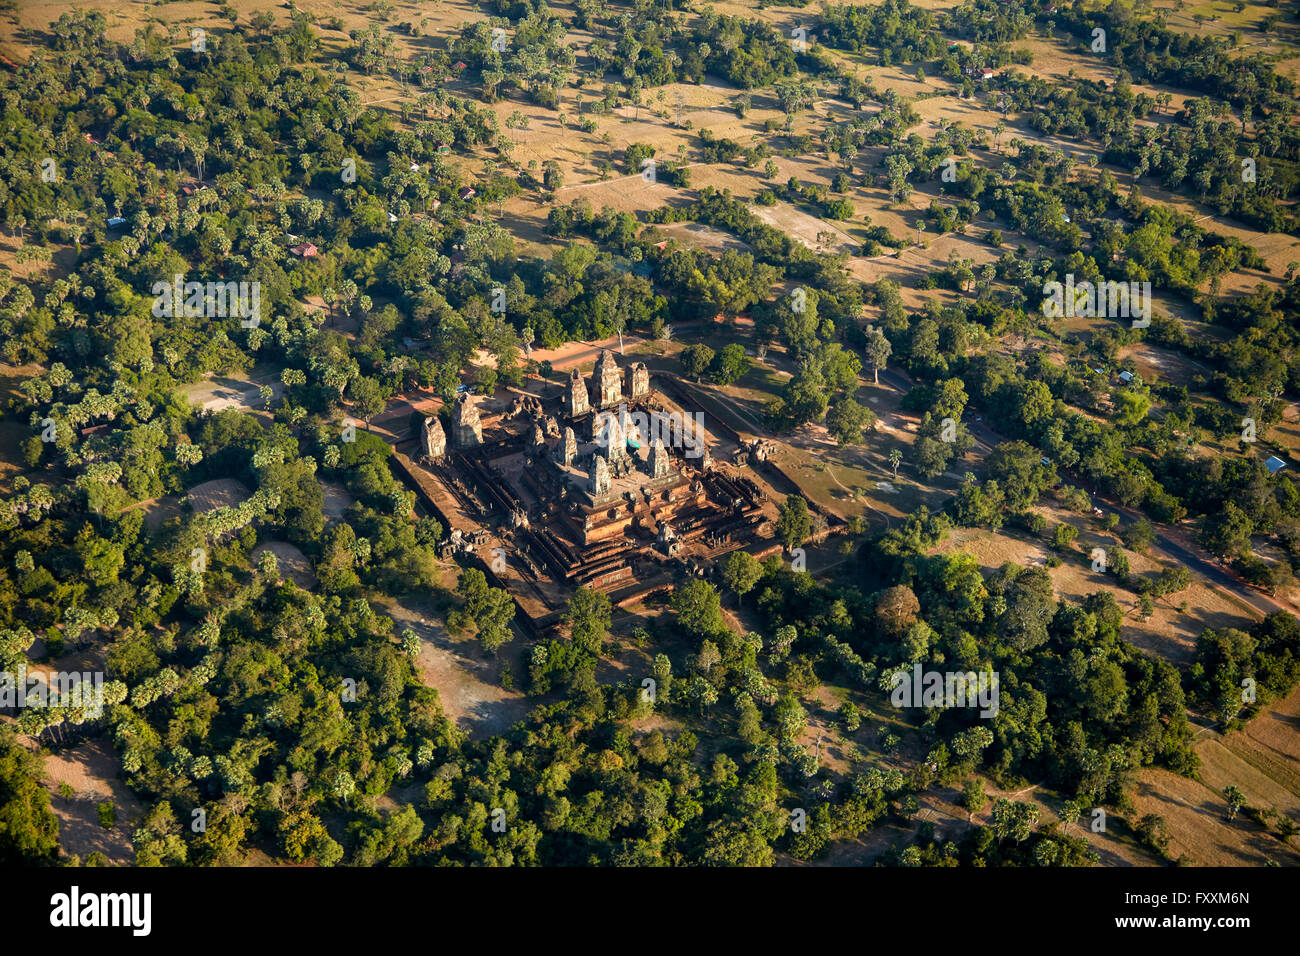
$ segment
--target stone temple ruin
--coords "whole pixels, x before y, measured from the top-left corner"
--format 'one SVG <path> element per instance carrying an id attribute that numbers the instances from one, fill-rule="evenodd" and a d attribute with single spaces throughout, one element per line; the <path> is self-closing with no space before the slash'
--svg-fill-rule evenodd
<path id="1" fill-rule="evenodd" d="M 453 436 L 457 447 L 463 449 L 469 449 L 483 445 L 482 425 L 479 412 L 472 396 L 467 392 L 457 396 L 452 415 Z"/>
<path id="2" fill-rule="evenodd" d="M 452 406 L 448 430 L 433 416 L 419 430 L 418 466 L 410 472 L 426 503 L 448 527 L 453 549 L 477 556 L 513 594 L 534 622 L 555 616 L 578 585 L 599 588 L 622 604 L 668 586 L 682 573 L 700 573 L 720 556 L 742 547 L 759 556 L 779 549 L 771 535 L 775 508 L 764 488 L 747 469 L 714 463 L 702 414 L 687 415 L 654 387 L 645 364 L 636 361 L 622 370 L 611 351 L 603 351 L 589 380 L 574 370 L 560 388 L 542 385 L 543 394 L 515 393 L 507 407 L 481 413 L 476 399 L 463 393 Z"/>
<path id="3" fill-rule="evenodd" d="M 420 434 L 420 443 L 421 457 L 430 460 L 441 459 L 446 452 L 446 436 L 445 431 L 438 417 L 433 416 L 426 419 Z"/>

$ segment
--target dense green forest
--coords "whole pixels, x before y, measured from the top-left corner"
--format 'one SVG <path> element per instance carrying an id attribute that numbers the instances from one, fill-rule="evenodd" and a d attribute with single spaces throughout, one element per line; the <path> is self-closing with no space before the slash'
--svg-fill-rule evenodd
<path id="1" fill-rule="evenodd" d="M 106 661 L 105 711 L 25 709 L 0 735 L 0 863 L 100 863 L 63 857 L 34 746 L 59 749 L 103 733 L 147 812 L 132 836 L 139 865 L 240 865 L 251 854 L 322 865 L 772 865 L 780 855 L 811 861 L 887 822 L 910 824 L 933 787 L 962 787 L 971 814 L 985 808 L 982 785 L 1048 787 L 1062 823 L 1037 828 L 1036 810 L 1004 799 L 961 841 L 935 842 L 931 828 L 881 859 L 891 865 L 1084 865 L 1097 855 L 1069 826 L 1098 805 L 1131 814 L 1133 779 L 1144 766 L 1196 774 L 1188 708 L 1230 731 L 1300 683 L 1300 621 L 1281 611 L 1245 628 L 1206 628 L 1184 670 L 1122 639 L 1123 612 L 1109 590 L 1058 600 L 1046 570 L 1009 564 L 985 575 L 974 557 L 942 547 L 952 527 L 1035 528 L 1032 507 L 1049 498 L 1087 515 L 1086 485 L 1159 524 L 1191 519 L 1205 548 L 1262 589 L 1286 587 L 1300 563 L 1300 492 L 1250 454 L 1194 455 L 1197 443 L 1234 441 L 1244 415 L 1268 427 L 1300 396 L 1300 275 L 1221 297 L 1225 277 L 1266 265 L 1253 247 L 1122 187 L 1108 171 L 1083 179 L 1065 152 L 952 124 L 923 139 L 912 103 L 849 74 L 821 45 L 800 51 L 766 23 L 661 4 L 578 4 L 561 12 L 527 0 L 498 0 L 443 48 L 395 66 L 391 37 L 377 27 L 351 34 L 341 61 L 364 74 L 397 69 L 413 91 L 405 120 L 367 106 L 323 55 L 319 28 L 305 12 L 252 17 L 193 50 L 153 24 L 114 44 L 100 12 L 62 14 L 45 53 L 0 74 L 0 217 L 18 244 L 15 269 L 0 270 L 0 354 L 28 370 L 4 416 L 28 428 L 0 512 L 0 669 L 97 646 Z M 937 512 L 921 508 L 887 530 L 852 523 L 847 571 L 822 579 L 738 552 L 710 580 L 690 579 L 632 635 L 613 635 L 615 611 L 604 593 L 577 589 L 559 632 L 524 646 L 508 679 L 528 695 L 529 715 L 504 733 L 477 740 L 455 725 L 415 668 L 420 642 L 384 609 L 395 597 L 430 596 L 445 621 L 494 656 L 515 637 L 511 597 L 471 567 L 450 572 L 437 555 L 446 532 L 393 474 L 390 445 L 374 434 L 341 435 L 345 415 L 368 422 L 417 384 L 450 401 L 465 383 L 484 395 L 540 371 L 528 352 L 635 331 L 666 342 L 672 323 L 750 316 L 757 349 L 781 348 L 795 370 L 762 413 L 775 436 L 823 421 L 841 445 L 863 443 L 876 416 L 855 399 L 864 371 L 905 370 L 920 426 L 909 467 L 926 479 L 966 468 L 971 410 L 1006 436 Z M 1054 27 L 1081 45 L 1100 14 L 1124 82 L 1057 85 L 1016 73 L 1019 41 L 1047 4 L 978 0 L 944 14 L 892 0 L 870 7 L 825 6 L 812 23 L 825 47 L 929 68 L 968 98 L 997 97 L 1041 132 L 1072 140 L 1258 229 L 1295 234 L 1300 155 L 1293 86 L 1261 57 L 1230 57 L 1228 42 L 1173 33 L 1158 20 L 1060 9 Z M 699 161 L 746 167 L 819 150 L 842 166 L 839 186 L 772 181 L 755 202 L 798 206 L 831 223 L 853 219 L 848 184 L 884 188 L 895 202 L 939 184 L 924 219 L 931 237 L 964 232 L 982 211 L 1035 245 L 1002 245 L 987 266 L 954 256 L 920 287 L 960 292 L 960 304 L 907 308 L 897 281 L 856 282 L 841 255 L 819 252 L 764 222 L 748 201 L 708 186 L 690 192 L 687 163 L 661 156 L 668 181 L 689 194 L 644 216 L 557 198 L 559 171 L 511 161 L 512 140 L 491 105 L 506 98 L 551 109 L 568 84 L 586 91 L 577 125 L 666 84 L 710 76 L 744 91 L 768 90 L 788 118 L 832 90 L 855 110 L 811 135 L 777 128 L 765 143 L 742 143 L 695 130 Z M 1192 338 L 1176 318 L 1065 340 L 1039 310 L 1043 286 L 1066 277 L 1144 282 L 1195 307 L 1218 335 Z M 913 666 L 999 675 L 1000 709 L 990 720 L 957 706 L 904 715 L 888 706 L 892 676 Z M 157 314 L 154 286 L 177 275 L 203 282 L 241 278 L 260 286 L 258 319 Z M 823 684 L 845 689 L 844 728 L 867 728 L 882 752 L 829 772 L 800 700 Z M 1215 370 L 1192 387 L 1115 381 L 1095 370 L 1135 341 L 1161 345 Z M 274 369 L 280 392 L 262 388 L 263 415 L 191 408 L 179 388 L 258 367 Z M 238 479 L 249 499 L 204 513 L 189 505 L 154 529 L 141 505 L 215 479 Z M 546 200 L 550 257 L 521 257 L 500 209 L 520 194 Z M 740 346 L 684 350 L 683 376 L 721 388 L 752 367 Z M 1118 548 L 1107 573 L 1153 599 L 1188 589 L 1185 567 L 1135 576 Z M 618 640 L 646 650 L 652 672 L 601 684 L 595 670 Z M 716 254 L 665 238 L 664 225 L 700 222 L 748 246 Z M 298 588 L 257 545 L 287 540 L 306 554 L 317 586 Z M 790 495 L 777 531 L 792 548 L 810 535 L 807 504 Z M 1062 342 L 1063 362 L 1045 350 L 1010 357 L 995 342 L 1038 335 Z M 1166 83 L 1194 94 L 1178 113 L 1131 83 Z M 870 224 L 863 257 L 915 243 Z M 339 520 L 325 520 L 324 480 L 355 499 Z M 562 41 L 569 21 L 598 34 L 581 59 Z M 482 94 L 467 98 L 440 82 L 461 63 Z M 495 160 L 471 181 L 457 159 L 488 153 Z M 632 175 L 654 151 L 634 144 L 620 160 Z M 1278 547 L 1283 561 L 1261 562 L 1251 535 Z M 496 23 L 511 29 L 509 53 L 491 45 Z M 29 275 L 58 254 L 58 279 Z M 1242 680 L 1258 681 L 1259 698 L 1243 707 Z M 966 68 L 1003 68 L 996 86 Z M 1254 188 L 1243 186 L 1241 160 L 1255 163 Z"/>

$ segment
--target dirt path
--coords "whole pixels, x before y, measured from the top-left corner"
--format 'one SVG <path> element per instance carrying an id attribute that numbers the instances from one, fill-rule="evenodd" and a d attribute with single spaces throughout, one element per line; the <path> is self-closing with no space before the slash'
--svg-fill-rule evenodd
<path id="1" fill-rule="evenodd" d="M 892 527 L 892 518 L 886 513 L 881 511 L 872 504 L 869 499 L 862 497 L 861 499 L 868 510 L 880 516 L 884 519 L 886 531 Z M 846 492 L 851 496 L 856 494 L 854 490 L 847 487 L 838 479 L 831 467 L 827 465 L 825 472 L 838 487 Z"/>

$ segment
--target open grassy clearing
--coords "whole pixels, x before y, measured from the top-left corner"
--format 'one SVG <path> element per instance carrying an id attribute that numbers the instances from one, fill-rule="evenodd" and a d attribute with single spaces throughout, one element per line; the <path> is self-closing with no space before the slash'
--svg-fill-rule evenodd
<path id="1" fill-rule="evenodd" d="M 1285 18 L 1285 9 L 1254 1 L 1246 3 L 1242 11 L 1237 12 L 1234 4 L 1225 0 L 1209 0 L 1205 2 L 1185 2 L 1180 9 L 1176 0 L 1158 0 L 1152 4 L 1153 10 L 1166 13 L 1168 27 L 1181 32 L 1212 36 L 1226 37 L 1238 31 L 1243 35 L 1239 50 L 1241 55 L 1260 53 L 1267 55 L 1292 56 L 1300 49 L 1300 26 L 1292 19 Z M 1266 32 L 1261 28 L 1263 19 L 1271 12 L 1284 12 L 1284 17 L 1271 32 Z M 1278 70 L 1288 76 L 1287 70 Z"/>
<path id="2" fill-rule="evenodd" d="M 501 688 L 499 678 L 499 659 L 486 659 L 470 636 L 452 634 L 441 623 L 441 615 L 420 599 L 384 603 L 384 608 L 397 624 L 399 631 L 409 627 L 421 638 L 421 647 L 416 666 L 423 682 L 438 691 L 440 703 L 445 713 L 473 739 L 478 740 L 501 733 L 523 718 L 531 706 L 522 694 Z M 501 651 L 502 658 L 510 652 L 508 646 Z"/>
<path id="3" fill-rule="evenodd" d="M 1193 863 L 1206 866 L 1260 865 L 1271 859 L 1284 867 L 1300 865 L 1300 848 L 1284 843 L 1242 812 L 1233 820 L 1227 820 L 1227 805 L 1222 791 L 1229 786 L 1236 786 L 1244 793 L 1247 805 L 1263 810 L 1273 810 L 1300 824 L 1300 775 L 1296 770 L 1300 757 L 1300 736 L 1295 731 L 1300 722 L 1300 690 L 1264 708 L 1263 713 L 1242 731 L 1225 736 L 1205 730 L 1194 747 L 1203 764 L 1197 781 L 1154 768 L 1146 768 L 1139 775 L 1134 801 L 1138 814 L 1155 813 L 1165 818 L 1171 837 L 1171 856 L 1187 855 Z"/>
<path id="4" fill-rule="evenodd" d="M 128 865 L 134 862 L 135 854 L 131 841 L 131 832 L 146 809 L 122 780 L 121 761 L 106 735 L 89 739 L 44 757 L 45 778 L 43 784 L 49 792 L 51 808 L 59 820 L 59 842 L 64 853 L 79 855 L 84 860 L 93 852 L 102 853 L 112 865 Z M 97 807 L 105 803 L 113 804 L 116 818 L 112 828 L 103 827 Z"/>
<path id="5" fill-rule="evenodd" d="M 958 483 L 950 477 L 941 477 L 932 485 L 918 481 L 905 465 L 895 477 L 888 462 L 889 453 L 897 447 L 907 461 L 921 416 L 901 408 L 901 394 L 884 384 L 876 385 L 867 380 L 860 385 L 855 399 L 877 415 L 877 423 L 862 445 L 840 447 L 821 424 L 807 424 L 791 433 L 775 437 L 772 460 L 798 482 L 805 496 L 836 514 L 846 517 L 861 516 L 877 527 L 888 527 L 922 504 L 936 511 L 955 491 Z M 794 369 L 784 350 L 774 346 L 760 363 L 750 347 L 751 367 L 737 383 L 722 387 L 709 387 L 711 395 L 723 402 L 733 417 L 752 425 L 752 433 L 767 436 L 762 424 L 765 404 L 779 396 Z M 722 325 L 694 338 L 716 349 L 737 340 L 736 332 Z M 665 353 L 670 363 L 683 346 L 673 342 Z"/>
<path id="6" fill-rule="evenodd" d="M 1178 352 L 1143 342 L 1123 347 L 1118 352 L 1120 362 L 1132 360 L 1144 382 L 1162 381 L 1191 388 L 1194 378 L 1211 374 L 1204 365 Z"/>
<path id="7" fill-rule="evenodd" d="M 923 759 L 931 743 L 928 737 L 878 694 L 866 694 L 846 687 L 822 685 L 801 699 L 809 713 L 809 727 L 801 742 L 814 746 L 821 740 L 820 756 L 834 769 L 847 753 L 878 767 L 892 767 L 908 773 Z M 903 847 L 916 840 L 922 823 L 934 824 L 936 835 L 945 840 L 959 840 L 975 825 L 990 825 L 993 803 L 1000 798 L 1034 805 L 1039 810 L 1039 828 L 1059 821 L 1058 813 L 1066 797 L 1034 783 L 1017 789 L 1003 789 L 982 775 L 972 775 L 982 780 L 988 801 L 984 809 L 971 815 L 961 804 L 963 779 L 950 785 L 934 784 L 918 797 L 919 810 L 906 822 L 891 813 L 862 837 L 834 842 L 820 865 L 837 866 L 870 866 L 889 850 Z M 1123 820 L 1112 818 L 1105 832 L 1092 832 L 1089 828 L 1090 813 L 1069 829 L 1069 835 L 1086 839 L 1097 852 L 1102 866 L 1152 866 L 1159 862 L 1134 840 Z M 847 732 L 837 718 L 838 706 L 850 700 L 865 714 L 861 727 L 853 733 Z M 885 746 L 885 732 L 893 732 L 898 742 L 892 746 Z M 809 865 L 793 859 L 784 859 L 783 865 Z"/>
<path id="8" fill-rule="evenodd" d="M 633 142 L 650 143 L 663 156 L 691 158 L 695 132 L 674 126 L 676 119 L 744 143 L 762 134 L 764 121 L 782 117 L 770 95 L 755 90 L 753 108 L 742 121 L 728 105 L 739 90 L 712 78 L 703 85 L 675 84 L 651 91 L 643 107 L 628 105 L 597 119 L 597 132 L 585 135 L 574 126 L 578 96 L 594 92 L 564 89 L 557 111 L 507 99 L 494 105 L 501 118 L 516 110 L 528 117 L 528 129 L 512 131 L 518 162 L 557 160 L 562 165 L 567 185 L 556 198 L 567 202 L 579 189 L 596 205 L 639 212 L 675 201 L 675 191 L 631 179 L 599 184 L 597 162 L 609 161 L 620 171 L 622 152 Z M 461 27 L 486 15 L 468 3 L 444 0 L 436 5 L 395 4 L 385 28 L 405 56 L 443 46 Z M 1300 253 L 1300 239 L 1258 234 L 1214 217 L 1212 212 L 1185 204 L 1184 211 L 1209 217 L 1215 228 L 1251 242 L 1268 260 L 1275 276 Z M 1026 42 L 1055 79 L 1104 73 L 1094 57 L 1068 50 L 1056 39 L 1038 38 Z M 419 90 L 385 75 L 351 72 L 348 79 L 362 91 L 364 101 L 390 110 L 400 123 L 401 103 L 412 103 Z M 990 132 L 1001 117 L 996 111 L 943 94 L 914 104 L 925 119 L 957 119 Z M 849 270 L 862 281 L 896 277 L 907 287 L 909 273 L 925 274 L 930 264 L 943 261 L 954 245 L 946 236 L 932 245 L 929 260 L 907 268 L 893 258 L 863 263 L 850 259 Z M 524 254 L 545 254 L 544 208 L 525 195 L 507 204 L 507 224 L 525 242 Z M 775 216 L 780 223 L 813 246 L 821 232 L 840 235 L 832 245 L 848 252 L 857 238 L 854 223 L 830 223 L 797 211 Z M 951 84 L 939 79 L 917 82 L 907 67 L 869 67 L 859 62 L 877 84 L 908 96 L 953 90 Z M 765 185 L 757 171 L 694 166 L 693 187 L 711 185 L 749 196 Z M 867 190 L 855 189 L 849 199 L 874 222 L 903 237 L 915 233 L 916 215 L 892 217 L 888 202 L 874 201 Z M 812 13 L 773 7 L 759 9 L 747 4 L 720 4 L 716 10 L 759 18 L 783 30 L 808 20 Z M 345 31 L 375 22 L 362 3 L 317 2 L 301 6 L 321 18 L 341 17 Z M 226 22 L 212 22 L 215 4 L 171 4 L 166 13 L 178 22 L 221 30 Z M 58 16 L 70 4 L 47 3 L 24 9 L 18 20 L 24 28 L 38 28 Z M 114 29 L 124 37 L 154 14 L 143 4 L 129 14 L 116 13 Z M 482 173 L 488 153 L 455 158 L 470 179 Z M 332 30 L 321 21 L 322 45 L 332 52 L 347 44 L 346 33 Z M 1225 276 L 1224 291 L 1240 291 L 1254 286 L 1261 274 Z M 780 159 L 779 182 L 794 174 L 808 182 L 822 181 L 813 170 L 794 171 Z M 818 122 L 816 110 L 796 117 L 796 134 Z M 429 19 L 420 37 L 409 36 L 399 24 Z M 582 31 L 571 31 L 567 39 L 580 48 L 590 37 Z M 923 209 L 929 198 L 914 196 L 907 205 L 914 211 Z M 274 6 L 255 2 L 239 8 L 249 14 Z M 1017 126 L 1015 135 L 1032 142 L 1040 138 Z M 856 58 L 835 53 L 836 59 L 850 63 Z M 839 111 L 826 102 L 830 116 Z M 1070 150 L 1070 143 L 1052 143 Z"/>
<path id="9" fill-rule="evenodd" d="M 1048 519 L 1048 530 L 1041 539 L 1024 532 L 1005 529 L 997 533 L 981 529 L 955 528 L 939 550 L 960 551 L 975 556 L 987 573 L 1008 562 L 1044 568 L 1052 579 L 1058 598 L 1078 603 L 1090 593 L 1109 589 L 1125 613 L 1121 636 L 1147 652 L 1182 666 L 1191 662 L 1197 639 L 1205 628 L 1248 627 L 1253 620 L 1238 603 L 1195 576 L 1189 589 L 1156 601 L 1154 615 L 1145 621 L 1140 618 L 1138 595 L 1133 589 L 1120 586 L 1113 576 L 1091 569 L 1092 549 L 1120 546 L 1118 536 L 1097 529 L 1092 520 L 1051 507 L 1034 508 Z M 1128 552 L 1133 577 L 1153 576 L 1162 568 L 1177 563 L 1154 547 L 1147 554 Z M 1052 528 L 1064 521 L 1076 527 L 1080 532 L 1073 549 L 1058 555 L 1052 550 L 1047 536 Z M 1048 559 L 1054 555 L 1063 559 L 1057 567 L 1048 567 Z M 1185 601 L 1188 610 L 1180 610 Z"/>

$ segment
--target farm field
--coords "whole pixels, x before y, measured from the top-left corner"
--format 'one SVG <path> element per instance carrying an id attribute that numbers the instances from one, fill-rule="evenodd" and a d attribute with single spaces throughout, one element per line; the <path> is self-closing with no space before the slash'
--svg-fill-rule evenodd
<path id="1" fill-rule="evenodd" d="M 1223 790 L 1230 785 L 1241 788 L 1249 806 L 1295 819 L 1300 798 L 1300 779 L 1296 774 L 1297 748 L 1294 728 L 1300 706 L 1300 695 L 1295 694 L 1268 707 L 1242 731 L 1223 737 L 1211 731 L 1200 737 L 1194 747 L 1203 764 L 1198 780 L 1189 780 L 1154 768 L 1141 772 L 1133 802 L 1138 814 L 1156 812 L 1168 820 L 1173 856 L 1185 854 L 1198 866 L 1260 865 L 1268 859 L 1286 867 L 1300 864 L 1295 847 L 1244 816 L 1229 820 Z"/>

